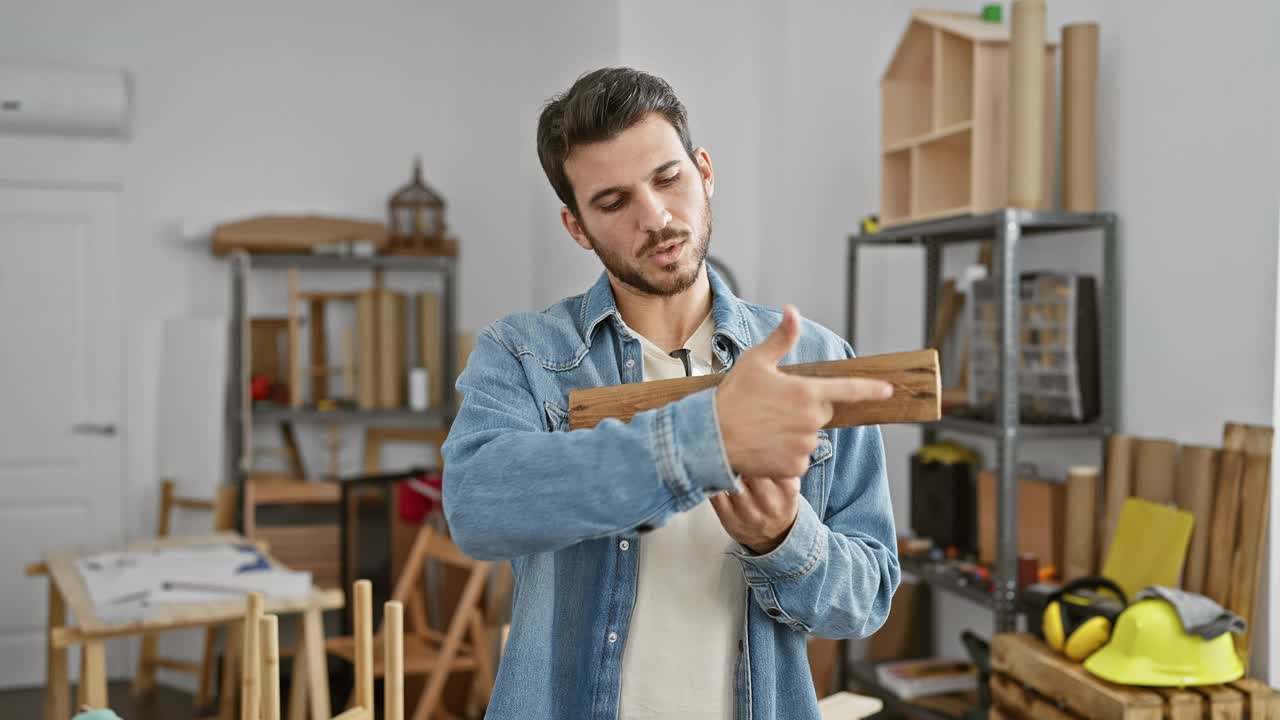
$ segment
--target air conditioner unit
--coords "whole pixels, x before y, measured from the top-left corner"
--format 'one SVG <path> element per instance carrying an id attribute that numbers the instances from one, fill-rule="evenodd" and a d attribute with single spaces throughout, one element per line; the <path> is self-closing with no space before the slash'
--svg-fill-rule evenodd
<path id="1" fill-rule="evenodd" d="M 16 133 L 23 134 L 104 137 L 127 137 L 130 118 L 130 90 L 127 74 L 123 69 L 65 66 L 61 65 L 0 61 L 0 134 Z"/>

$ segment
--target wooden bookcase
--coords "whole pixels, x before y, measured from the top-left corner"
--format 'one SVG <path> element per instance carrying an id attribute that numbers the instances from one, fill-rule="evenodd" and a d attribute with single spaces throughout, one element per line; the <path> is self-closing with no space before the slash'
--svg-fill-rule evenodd
<path id="1" fill-rule="evenodd" d="M 886 226 L 958 215 L 984 213 L 1007 205 L 1009 33 L 1006 25 L 985 22 L 975 15 L 922 11 L 915 12 L 881 80 L 881 181 L 880 224 Z M 1046 198 L 1052 198 L 1055 92 L 1046 92 L 1044 165 Z M 1056 88 L 1056 43 L 1047 43 L 1046 88 Z"/>

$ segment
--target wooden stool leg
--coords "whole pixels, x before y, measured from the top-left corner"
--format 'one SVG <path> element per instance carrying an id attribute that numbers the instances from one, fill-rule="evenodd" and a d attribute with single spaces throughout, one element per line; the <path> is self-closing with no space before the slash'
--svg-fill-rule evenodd
<path id="1" fill-rule="evenodd" d="M 236 720 L 236 701 L 238 684 L 236 680 L 239 671 L 238 666 L 238 661 L 243 633 L 243 621 L 235 621 L 227 625 L 228 629 L 224 646 L 224 651 L 219 716 L 219 720 Z"/>
<path id="2" fill-rule="evenodd" d="M 66 612 L 64 598 L 54 583 L 50 580 L 48 591 L 48 617 L 47 652 L 45 720 L 64 720 L 70 716 L 69 703 L 69 687 L 66 648 L 54 648 L 52 641 L 53 629 L 65 626 Z"/>
<path id="3" fill-rule="evenodd" d="M 259 720 L 261 704 L 260 674 L 261 670 L 261 649 L 259 633 L 263 613 L 264 599 L 263 594 L 254 592 L 248 594 L 246 614 L 242 630 L 242 647 L 240 668 L 241 676 L 241 720 Z"/>
<path id="4" fill-rule="evenodd" d="M 108 704 L 106 683 L 105 652 L 103 640 L 85 642 L 82 652 L 81 675 L 80 682 L 82 690 L 83 704 L 93 709 L 106 709 Z"/>
<path id="5" fill-rule="evenodd" d="M 359 580 L 354 584 L 353 605 L 354 648 L 355 704 L 371 712 L 375 709 L 374 686 L 372 604 L 371 583 L 367 580 Z"/>
<path id="6" fill-rule="evenodd" d="M 305 720 L 307 708 L 307 688 L 308 684 L 307 669 L 307 664 L 303 650 L 304 645 L 299 643 L 298 650 L 294 656 L 292 664 L 292 677 L 288 710 L 289 720 Z"/>
<path id="7" fill-rule="evenodd" d="M 392 601 L 384 605 L 383 635 L 384 649 L 384 720 L 404 720 L 404 704 L 403 607 L 400 602 Z"/>
<path id="8" fill-rule="evenodd" d="M 332 716 L 330 708 L 329 693 L 321 611 L 314 609 L 306 610 L 303 616 L 303 642 L 298 652 L 306 659 L 307 687 L 312 720 L 331 720 Z"/>
<path id="9" fill-rule="evenodd" d="M 280 684 L 278 630 L 278 618 L 274 615 L 266 615 L 260 621 L 261 656 L 262 720 L 280 720 Z"/>
<path id="10" fill-rule="evenodd" d="M 215 625 L 205 629 L 199 675 L 198 686 L 194 701 L 195 708 L 199 711 L 208 705 L 211 700 L 213 677 L 213 668 L 218 629 Z"/>
<path id="11" fill-rule="evenodd" d="M 486 706 L 492 692 L 495 675 L 493 663 L 491 639 L 480 612 L 476 610 L 472 615 L 471 623 L 473 644 L 476 654 L 477 671 L 473 677 L 481 692 L 482 698 Z"/>
<path id="12" fill-rule="evenodd" d="M 131 691 L 136 695 L 141 695 L 154 689 L 156 678 L 156 668 L 155 661 L 158 655 L 158 643 L 159 639 L 156 634 L 147 634 L 142 637 L 140 654 L 136 672 Z"/>

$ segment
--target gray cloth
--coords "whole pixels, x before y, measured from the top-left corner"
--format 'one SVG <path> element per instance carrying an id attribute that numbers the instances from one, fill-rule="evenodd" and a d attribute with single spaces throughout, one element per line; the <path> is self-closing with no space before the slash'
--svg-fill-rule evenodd
<path id="1" fill-rule="evenodd" d="M 1135 601 L 1147 598 L 1156 598 L 1165 600 L 1175 608 L 1186 632 L 1199 635 L 1206 640 L 1211 640 L 1228 631 L 1242 633 L 1246 631 L 1246 622 L 1237 614 L 1227 610 L 1208 597 L 1179 589 L 1162 586 L 1152 586 L 1140 591 L 1135 598 Z"/>

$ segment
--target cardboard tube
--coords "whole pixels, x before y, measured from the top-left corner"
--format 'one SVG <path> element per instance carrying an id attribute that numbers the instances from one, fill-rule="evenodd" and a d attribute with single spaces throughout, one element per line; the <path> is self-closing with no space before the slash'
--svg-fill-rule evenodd
<path id="1" fill-rule="evenodd" d="M 1062 43 L 1062 160 L 1063 164 L 1062 193 L 1063 209 L 1069 211 L 1092 212 L 1097 210 L 1097 175 L 1096 164 L 1097 142 L 1097 120 L 1096 111 L 1099 53 L 1099 27 L 1096 22 L 1064 25 Z"/>
<path id="2" fill-rule="evenodd" d="M 1175 493 L 1175 501 L 1179 507 L 1192 513 L 1194 517 L 1193 532 L 1183 577 L 1182 587 L 1191 592 L 1202 593 L 1204 588 L 1218 455 L 1218 448 L 1199 446 L 1185 446 L 1181 449 Z"/>
<path id="3" fill-rule="evenodd" d="M 1043 156 L 1045 145 L 1045 84 L 1046 64 L 1045 41 L 1045 0 L 1013 0 L 1011 22 L 1009 89 L 1010 123 L 1009 128 L 1009 204 L 1016 207 L 1041 208 L 1045 194 L 1043 183 Z"/>
<path id="4" fill-rule="evenodd" d="M 1105 557 L 1111 545 L 1125 499 L 1130 496 L 1134 437 L 1122 434 L 1113 434 L 1107 438 L 1105 464 L 1106 485 L 1105 492 L 1105 502 L 1104 541 L 1100 550 L 1100 557 Z"/>
<path id="5" fill-rule="evenodd" d="M 1132 496 L 1163 504 L 1175 502 L 1176 471 L 1179 445 L 1171 440 L 1147 439 L 1139 439 L 1135 446 Z"/>
<path id="6" fill-rule="evenodd" d="M 1099 476 L 1099 470 L 1095 467 L 1071 467 L 1068 473 L 1066 488 L 1066 534 L 1064 545 L 1063 580 L 1067 580 L 1094 574 L 1097 553 L 1095 548 Z"/>

